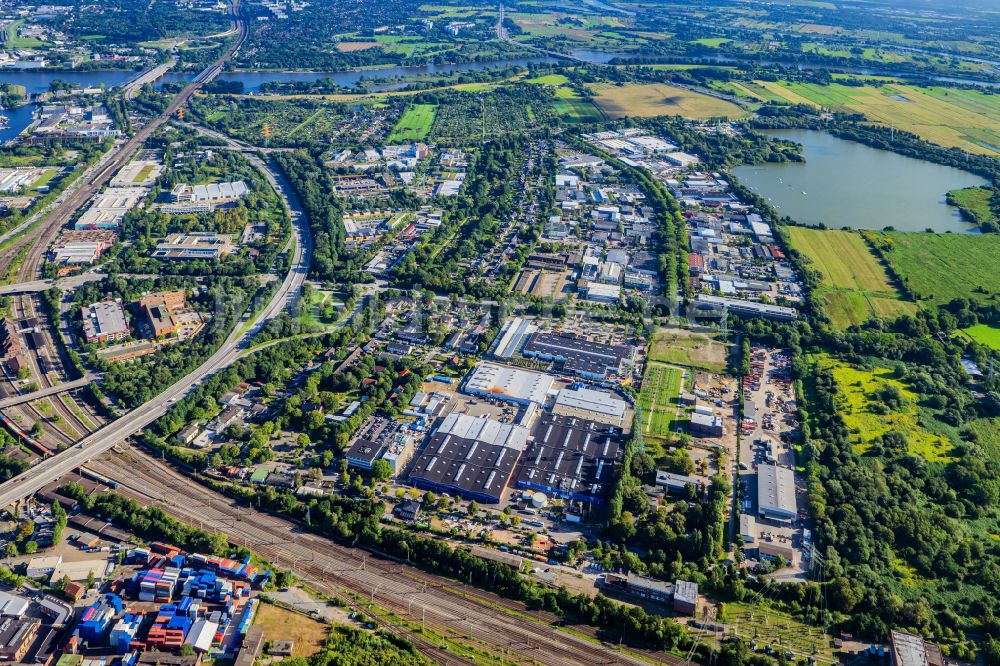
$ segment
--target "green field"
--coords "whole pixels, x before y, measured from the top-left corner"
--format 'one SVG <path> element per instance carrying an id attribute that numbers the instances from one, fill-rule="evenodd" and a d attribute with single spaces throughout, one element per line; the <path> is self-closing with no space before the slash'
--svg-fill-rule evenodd
<path id="1" fill-rule="evenodd" d="M 650 453 L 656 458 L 666 454 L 663 446 L 670 434 L 672 425 L 676 418 L 678 407 L 677 400 L 680 390 L 683 371 L 679 368 L 651 362 L 647 364 L 641 392 L 637 401 L 642 410 L 641 421 L 636 427 L 642 427 L 645 435 L 646 443 L 650 448 Z"/>
<path id="2" fill-rule="evenodd" d="M 659 329 L 652 334 L 648 357 L 651 362 L 677 365 L 705 370 L 712 372 L 723 372 L 727 365 L 727 351 L 726 344 L 715 339 L 715 335 L 709 335 L 681 329 Z"/>
<path id="3" fill-rule="evenodd" d="M 37 48 L 46 44 L 37 38 L 28 38 L 20 37 L 18 33 L 25 20 L 17 20 L 8 25 L 6 29 L 4 47 L 7 49 L 16 49 Z"/>
<path id="4" fill-rule="evenodd" d="M 1000 143 L 1000 98 L 980 91 L 940 87 L 923 87 L 894 83 L 880 85 L 851 86 L 838 84 L 825 85 L 812 83 L 756 81 L 754 85 L 767 91 L 758 97 L 763 102 L 777 97 L 791 103 L 822 107 L 833 111 L 863 114 L 875 122 L 911 132 L 926 140 L 948 147 L 958 147 L 970 152 L 997 155 L 1000 151 L 995 149 Z"/>
<path id="5" fill-rule="evenodd" d="M 973 186 L 948 192 L 948 203 L 959 207 L 966 219 L 980 226 L 1000 223 L 1000 218 L 991 206 L 994 191 L 990 188 Z"/>
<path id="6" fill-rule="evenodd" d="M 858 368 L 836 360 L 827 355 L 819 355 L 811 361 L 818 366 L 830 369 L 838 387 L 837 399 L 839 410 L 851 435 L 851 440 L 857 452 L 862 453 L 868 450 L 875 439 L 890 431 L 902 432 L 908 439 L 910 453 L 920 456 L 930 461 L 948 461 L 953 447 L 951 441 L 938 433 L 930 432 L 921 425 L 917 395 L 889 368 L 879 367 L 869 370 Z M 905 403 L 900 409 L 884 414 L 878 413 L 878 403 L 872 394 L 888 386 L 894 386 L 901 394 Z"/>
<path id="7" fill-rule="evenodd" d="M 873 317 L 894 318 L 902 314 L 913 314 L 916 310 L 916 304 L 903 300 L 897 289 L 891 284 L 888 273 L 859 234 L 853 231 L 812 229 L 801 227 L 788 227 L 791 247 L 807 257 L 810 267 L 821 274 L 821 285 L 813 295 L 822 302 L 834 328 L 842 330 Z"/>
<path id="8" fill-rule="evenodd" d="M 1000 351 L 1000 328 L 996 328 L 985 324 L 979 324 L 968 328 L 962 329 L 962 332 L 971 339 L 980 344 L 996 351 Z"/>
<path id="9" fill-rule="evenodd" d="M 554 94 L 555 98 L 551 104 L 552 111 L 556 115 L 571 123 L 582 122 L 586 123 L 603 121 L 605 118 L 601 111 L 590 101 L 584 98 L 575 90 L 567 85 L 570 80 L 563 74 L 550 74 L 524 80 L 527 83 L 550 86 L 554 87 Z"/>
<path id="10" fill-rule="evenodd" d="M 996 265 L 1000 252 L 1000 234 L 947 234 L 891 232 L 878 235 L 878 241 L 886 248 L 885 253 L 894 271 L 920 299 L 936 303 L 946 303 L 955 298 L 965 298 L 986 300 L 990 294 L 1000 293 L 1000 272 Z"/>
<path id="11" fill-rule="evenodd" d="M 432 127 L 437 111 L 437 104 L 412 104 L 406 108 L 387 140 L 390 143 L 421 141 L 426 138 Z"/>
<path id="12" fill-rule="evenodd" d="M 574 90 L 566 87 L 556 88 L 555 94 L 556 98 L 552 104 L 553 113 L 562 117 L 569 122 L 581 122 L 585 123 L 600 122 L 604 120 L 604 116 L 598 108 L 590 101 L 580 97 Z"/>
<path id="13" fill-rule="evenodd" d="M 47 170 L 32 184 L 31 188 L 38 192 L 41 188 L 46 187 L 53 178 L 60 170 L 53 168 Z"/>

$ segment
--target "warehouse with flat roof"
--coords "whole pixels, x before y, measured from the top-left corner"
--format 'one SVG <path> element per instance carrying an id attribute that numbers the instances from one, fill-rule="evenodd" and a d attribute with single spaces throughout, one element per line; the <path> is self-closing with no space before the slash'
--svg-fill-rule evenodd
<path id="1" fill-rule="evenodd" d="M 502 423 L 488 418 L 452 413 L 447 416 L 433 434 L 414 464 L 408 480 L 417 487 L 438 492 L 455 493 L 467 499 L 488 503 L 500 503 L 516 466 L 527 445 L 528 431 L 523 426 Z"/>
<path id="2" fill-rule="evenodd" d="M 585 388 L 560 390 L 552 411 L 558 415 L 575 417 L 587 419 L 621 428 L 624 424 L 626 411 L 626 402 L 609 393 Z"/>
<path id="3" fill-rule="evenodd" d="M 594 342 L 565 333 L 536 333 L 530 336 L 522 352 L 526 356 L 561 363 L 565 371 L 589 378 L 603 380 L 611 373 L 622 374 L 626 366 L 632 363 L 634 356 L 634 348 L 621 345 L 609 345 L 604 343 Z"/>
<path id="4" fill-rule="evenodd" d="M 784 522 L 793 522 L 797 519 L 798 513 L 793 470 L 773 464 L 758 465 L 758 512 L 761 517 Z"/>
<path id="5" fill-rule="evenodd" d="M 110 300 L 89 305 L 83 311 L 83 329 L 85 338 L 88 343 L 100 343 L 123 340 L 128 337 L 130 331 L 127 318 L 122 305 L 119 301 Z"/>
<path id="6" fill-rule="evenodd" d="M 601 504 L 613 477 L 613 470 L 620 457 L 622 449 L 622 429 L 587 419 L 543 413 L 535 425 L 517 477 L 517 487 L 539 491 L 561 498 Z"/>
<path id="7" fill-rule="evenodd" d="M 524 345 L 526 338 L 537 331 L 537 327 L 530 321 L 517 317 L 513 317 L 506 322 L 493 347 L 492 354 L 499 359 L 509 359 Z"/>
<path id="8" fill-rule="evenodd" d="M 488 397 L 524 405 L 531 403 L 543 405 L 552 388 L 553 377 L 540 373 L 492 363 L 480 363 L 473 369 L 465 383 L 464 389 L 466 393 Z"/>

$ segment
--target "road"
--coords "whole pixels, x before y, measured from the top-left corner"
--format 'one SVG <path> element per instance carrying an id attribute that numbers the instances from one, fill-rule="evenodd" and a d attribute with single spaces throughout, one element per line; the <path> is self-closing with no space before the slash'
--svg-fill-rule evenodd
<path id="1" fill-rule="evenodd" d="M 98 375 L 94 374 L 88 374 L 79 379 L 52 386 L 29 393 L 0 399 L 0 410 L 13 406 L 30 402 L 50 396 L 85 387 L 88 384 L 98 379 Z"/>
<path id="2" fill-rule="evenodd" d="M 48 279 L 35 280 L 0 286 L 0 295 L 7 295 L 37 293 L 45 291 L 55 286 L 63 290 L 74 290 L 81 285 L 91 282 L 99 281 L 107 276 L 101 273 L 93 272 L 89 272 L 56 280 Z"/>

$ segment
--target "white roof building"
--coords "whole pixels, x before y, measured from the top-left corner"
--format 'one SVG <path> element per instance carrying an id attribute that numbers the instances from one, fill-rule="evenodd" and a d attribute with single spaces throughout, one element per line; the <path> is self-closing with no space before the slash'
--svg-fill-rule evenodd
<path id="1" fill-rule="evenodd" d="M 466 381 L 464 389 L 467 393 L 489 397 L 520 404 L 534 403 L 543 405 L 552 388 L 554 379 L 549 375 L 491 363 L 480 363 L 473 370 Z"/>
<path id="2" fill-rule="evenodd" d="M 758 512 L 761 517 L 782 521 L 795 521 L 798 515 L 797 503 L 795 491 L 794 473 L 791 469 L 772 464 L 758 465 Z"/>
<path id="3" fill-rule="evenodd" d="M 585 388 L 580 389 L 564 389 L 559 391 L 553 410 L 557 414 L 571 416 L 576 416 L 611 425 L 622 426 L 624 421 L 626 406 L 626 402 L 609 393 Z"/>

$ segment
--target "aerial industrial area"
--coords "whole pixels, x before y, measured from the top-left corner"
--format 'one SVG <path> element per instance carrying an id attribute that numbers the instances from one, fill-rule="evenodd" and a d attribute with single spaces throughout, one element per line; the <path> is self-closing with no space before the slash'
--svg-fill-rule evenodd
<path id="1" fill-rule="evenodd" d="M 260 0 L 132 0 L 86 4 L 0 3 L 0 662 L 65 666 L 544 664 L 995 666 L 1000 661 L 1000 280 L 992 269 L 1000 249 L 1000 54 L 996 16 L 975 3 L 861 2 L 723 5 L 655 0 L 567 5 Z"/>

